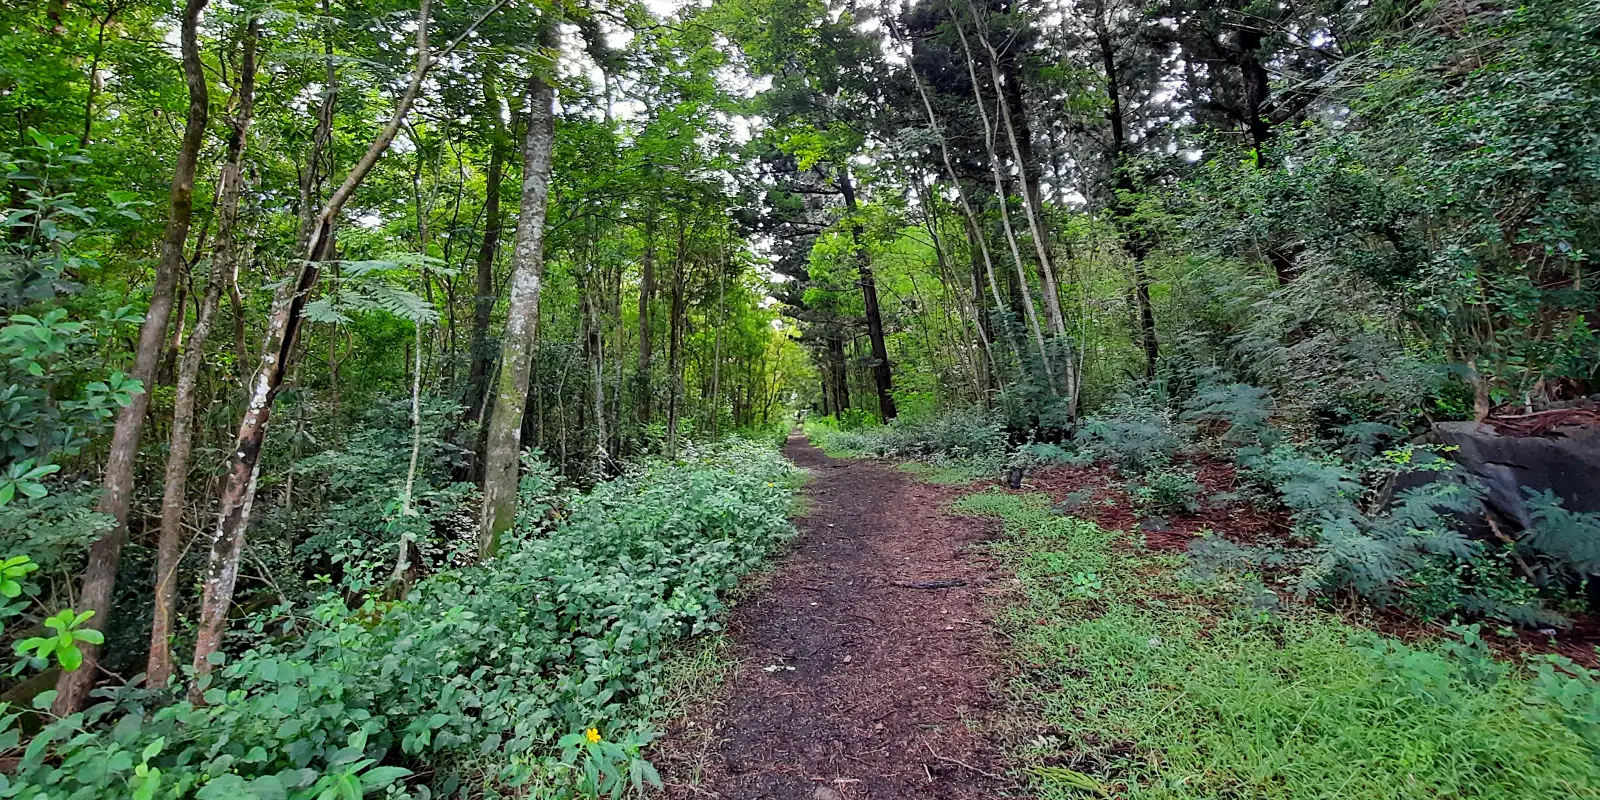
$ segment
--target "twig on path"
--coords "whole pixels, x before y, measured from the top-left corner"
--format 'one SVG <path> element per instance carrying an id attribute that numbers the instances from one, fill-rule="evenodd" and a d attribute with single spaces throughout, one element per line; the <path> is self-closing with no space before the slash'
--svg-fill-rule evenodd
<path id="1" fill-rule="evenodd" d="M 915 581 L 914 582 L 894 581 L 893 585 L 904 588 L 931 590 L 962 587 L 968 585 L 965 580 L 955 579 L 951 580 Z"/>
<path id="2" fill-rule="evenodd" d="M 1008 780 L 1003 777 L 980 769 L 960 760 L 943 756 L 937 753 L 933 748 L 931 743 L 925 743 L 925 745 L 932 755 L 937 759 L 960 766 L 984 776 L 995 780 L 1004 781 Z"/>

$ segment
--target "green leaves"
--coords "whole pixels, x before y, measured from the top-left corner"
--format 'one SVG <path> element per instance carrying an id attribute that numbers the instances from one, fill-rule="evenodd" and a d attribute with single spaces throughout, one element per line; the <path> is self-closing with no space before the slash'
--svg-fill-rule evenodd
<path id="1" fill-rule="evenodd" d="M 65 609 L 42 621 L 45 627 L 55 631 L 53 636 L 28 638 L 17 643 L 16 648 L 19 653 L 33 652 L 33 658 L 49 661 L 53 657 L 65 671 L 74 671 L 83 663 L 83 654 L 77 643 L 85 642 L 95 645 L 103 644 L 104 638 L 99 630 L 81 628 L 82 624 L 94 615 L 94 610 L 76 613 L 69 609 Z"/>
<path id="2" fill-rule="evenodd" d="M 723 606 L 718 596 L 793 530 L 786 517 L 794 470 L 767 444 L 731 440 L 715 447 L 690 447 L 679 462 L 649 462 L 581 496 L 559 489 L 538 469 L 525 486 L 530 502 L 560 508 L 560 520 L 524 519 L 500 556 L 483 565 L 441 571 L 419 582 L 402 602 L 367 600 L 352 610 L 338 590 L 298 616 L 310 622 L 298 638 L 272 640 L 232 656 L 215 673 L 202 708 L 179 702 L 84 732 L 61 720 L 39 735 L 12 783 L 49 800 L 106 796 L 350 800 L 377 795 L 408 779 L 440 796 L 453 796 L 468 774 L 494 774 L 509 787 L 563 799 L 634 796 L 661 783 L 645 756 L 663 659 L 677 640 L 714 626 Z M 68 661 L 94 633 L 80 627 L 87 617 L 67 611 L 50 618 L 51 636 L 27 640 L 28 654 Z"/>
<path id="3" fill-rule="evenodd" d="M 29 458 L 9 465 L 0 476 L 0 507 L 4 507 L 12 501 L 19 492 L 27 497 L 38 499 L 46 495 L 48 491 L 41 481 L 46 477 L 59 471 L 61 466 L 53 464 L 35 466 L 34 459 Z"/>

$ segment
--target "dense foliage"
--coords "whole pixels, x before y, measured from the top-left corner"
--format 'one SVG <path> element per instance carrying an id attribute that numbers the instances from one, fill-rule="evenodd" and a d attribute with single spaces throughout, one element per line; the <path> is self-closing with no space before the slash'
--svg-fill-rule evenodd
<path id="1" fill-rule="evenodd" d="M 649 461 L 581 496 L 552 496 L 543 480 L 525 481 L 523 508 L 548 510 L 556 520 L 542 536 L 543 514 L 531 513 L 516 543 L 491 563 L 436 572 L 394 602 L 369 597 L 352 610 L 341 592 L 331 592 L 307 609 L 281 607 L 252 616 L 249 627 L 266 638 L 229 661 L 205 692 L 206 704 L 168 703 L 160 691 L 123 689 L 83 712 L 49 724 L 36 738 L 2 792 L 9 797 L 318 797 L 343 787 L 395 796 L 451 795 L 464 786 L 474 795 L 559 796 L 610 791 L 609 781 L 648 782 L 655 778 L 639 749 L 653 738 L 652 713 L 663 689 L 662 670 L 677 640 L 719 627 L 722 594 L 793 531 L 786 519 L 794 470 L 766 445 L 731 439 L 673 462 Z M 591 749 L 562 741 L 591 729 L 610 747 Z"/>

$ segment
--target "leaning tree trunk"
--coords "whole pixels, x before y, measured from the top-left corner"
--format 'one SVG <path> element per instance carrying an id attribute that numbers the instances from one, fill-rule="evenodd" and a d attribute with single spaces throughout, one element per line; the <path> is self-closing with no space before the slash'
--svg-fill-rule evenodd
<path id="1" fill-rule="evenodd" d="M 111 529 L 90 547 L 77 609 L 93 613 L 86 626 L 104 631 L 111 612 L 110 601 L 125 539 L 134 478 L 134 467 L 158 363 L 164 350 L 169 318 L 173 310 L 175 285 L 181 268 L 192 215 L 194 176 L 209 114 L 209 96 L 198 44 L 198 23 L 208 0 L 186 0 L 181 25 L 182 65 L 189 96 L 185 129 L 169 191 L 171 211 L 161 242 L 151 300 L 141 327 L 130 376 L 144 386 L 117 415 L 96 510 L 113 518 Z M 81 710 L 98 672 L 99 647 L 83 641 L 84 660 L 80 669 L 62 672 L 52 710 L 59 717 Z"/>
<path id="2" fill-rule="evenodd" d="M 1014 263 L 1018 290 L 1021 294 L 1023 310 L 1037 347 L 1049 392 L 1053 395 L 1057 390 L 1053 367 L 1032 298 L 1032 291 L 1028 284 L 1017 237 L 1010 219 L 1009 202 L 995 144 L 996 128 L 989 117 L 976 70 L 976 58 L 969 44 L 963 28 L 957 21 L 956 28 L 967 65 L 970 83 L 984 129 L 984 139 L 1004 232 Z"/>
<path id="3" fill-rule="evenodd" d="M 989 70 L 994 91 L 1000 100 L 997 104 L 1011 153 L 1021 177 L 1024 210 L 1040 268 L 1041 288 L 1049 327 L 1057 342 L 1068 349 L 1064 360 L 1067 398 L 1077 397 L 1078 392 L 1074 356 L 1066 331 L 1059 298 L 1059 293 L 1035 181 L 1030 179 L 1030 164 L 1019 139 L 1001 78 L 999 54 L 990 40 L 988 31 L 971 0 L 966 1 L 978 28 L 977 32 L 989 55 Z M 1068 409 L 1069 416 L 1076 417 L 1076 411 L 1075 407 Z"/>
<path id="4" fill-rule="evenodd" d="M 193 440 L 196 385 L 205 357 L 205 344 L 214 324 L 224 286 L 236 275 L 239 247 L 238 212 L 244 189 L 242 163 L 252 116 L 259 20 L 253 17 L 248 22 L 243 43 L 238 95 L 239 106 L 231 124 L 225 164 L 221 167 L 217 239 L 211 266 L 194 327 L 181 358 L 174 396 L 174 407 L 161 510 L 151 639 L 146 671 L 146 686 L 164 687 L 173 673 L 171 648 L 177 589 L 177 575 L 182 552 L 184 506 Z"/>
<path id="5" fill-rule="evenodd" d="M 490 558 L 497 552 L 501 536 L 513 526 L 516 516 L 518 467 L 521 451 L 521 436 L 535 346 L 543 268 L 543 241 L 554 140 L 554 87 L 537 73 L 528 81 L 529 115 L 525 145 L 521 207 L 513 253 L 513 272 L 507 321 L 503 337 L 496 398 L 486 433 L 483 504 L 479 535 L 479 558 Z M 540 38 L 548 48 L 555 48 L 553 24 L 546 22 Z"/>
<path id="6" fill-rule="evenodd" d="M 848 168 L 842 164 L 838 168 L 838 183 L 844 199 L 847 212 L 852 218 L 850 225 L 854 254 L 862 291 L 873 363 L 872 369 L 882 420 L 887 423 L 898 414 L 892 392 L 892 370 L 887 353 L 884 329 L 871 259 L 862 238 L 862 226 L 854 217 L 857 212 L 857 204 Z"/>
<path id="7" fill-rule="evenodd" d="M 260 365 L 254 378 L 251 393 L 221 485 L 217 523 L 208 538 L 209 550 L 193 663 L 194 679 L 189 695 L 191 702 L 201 703 L 213 664 L 211 658 L 220 648 L 235 587 L 245 535 L 256 490 L 260 456 L 275 399 L 293 362 L 295 344 L 305 305 L 317 283 L 321 263 L 331 256 L 334 221 L 393 141 L 416 98 L 432 64 L 446 56 L 499 5 L 480 17 L 435 58 L 428 48 L 427 31 L 430 18 L 430 0 L 420 0 L 416 41 L 418 62 L 394 112 L 372 144 L 313 219 L 297 276 L 282 286 L 266 325 Z"/>

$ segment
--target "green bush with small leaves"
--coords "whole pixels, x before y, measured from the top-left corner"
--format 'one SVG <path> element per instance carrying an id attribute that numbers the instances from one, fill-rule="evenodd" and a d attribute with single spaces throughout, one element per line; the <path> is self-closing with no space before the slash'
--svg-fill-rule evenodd
<path id="1" fill-rule="evenodd" d="M 591 797 L 655 779 L 640 751 L 651 736 L 650 709 L 661 690 L 662 662 L 681 638 L 719 629 L 722 595 L 793 531 L 786 514 L 797 472 L 768 445 L 732 439 L 712 447 L 692 448 L 677 462 L 649 461 L 571 501 L 549 531 L 525 525 L 492 561 L 431 574 L 399 601 L 383 602 L 370 595 L 353 611 L 340 593 L 329 593 L 313 609 L 256 618 L 254 628 L 280 634 L 298 617 L 300 635 L 273 638 L 226 661 L 204 692 L 205 705 L 172 702 L 166 691 L 124 688 L 84 712 L 52 721 L 34 738 L 11 776 L 0 776 L 0 796 L 38 800 L 122 796 L 219 798 L 324 798 L 387 792 L 388 797 L 486 796 Z"/>

